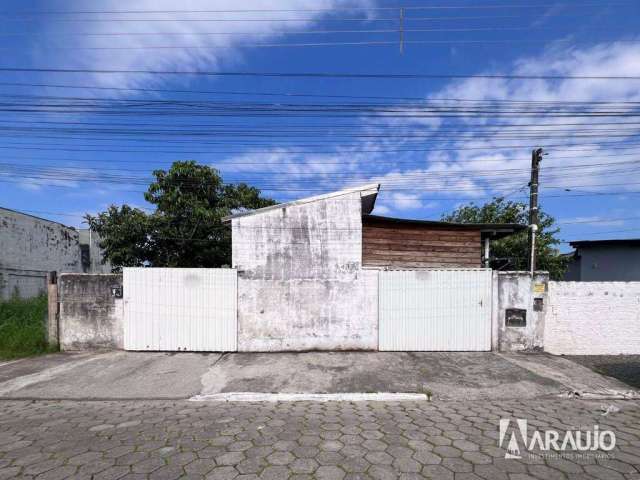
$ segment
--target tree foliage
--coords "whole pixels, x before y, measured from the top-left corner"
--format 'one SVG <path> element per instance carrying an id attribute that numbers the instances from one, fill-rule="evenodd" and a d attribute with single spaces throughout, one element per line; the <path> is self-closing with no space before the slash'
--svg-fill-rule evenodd
<path id="1" fill-rule="evenodd" d="M 528 225 L 528 206 L 521 202 L 508 201 L 503 198 L 496 198 L 482 206 L 471 203 L 457 208 L 454 212 L 442 216 L 443 221 L 462 223 L 513 223 Z M 559 254 L 557 247 L 561 242 L 557 237 L 559 230 L 555 225 L 555 219 L 544 212 L 540 210 L 536 245 L 537 265 L 535 269 L 549 271 L 551 279 L 561 279 L 567 267 L 567 259 Z M 530 253 L 528 229 L 502 239 L 493 241 L 491 247 L 491 267 L 498 269 L 525 270 L 529 269 L 529 257 Z"/>
<path id="2" fill-rule="evenodd" d="M 272 199 L 262 197 L 259 190 L 245 184 L 226 185 L 216 169 L 190 161 L 175 162 L 169 170 L 155 170 L 153 174 L 155 178 L 144 195 L 146 201 L 155 206 L 155 212 L 148 214 L 140 209 L 125 205 L 118 207 L 113 205 L 99 215 L 86 217 L 89 225 L 101 238 L 100 245 L 104 253 L 104 260 L 109 260 L 116 269 L 126 266 L 183 267 L 218 267 L 230 264 L 231 256 L 231 239 L 230 228 L 222 224 L 222 218 L 234 212 L 260 208 L 275 204 Z"/>

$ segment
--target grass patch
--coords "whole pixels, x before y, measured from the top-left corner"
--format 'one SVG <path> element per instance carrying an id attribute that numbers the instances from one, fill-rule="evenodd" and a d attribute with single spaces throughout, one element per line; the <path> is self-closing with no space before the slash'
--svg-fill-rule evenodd
<path id="1" fill-rule="evenodd" d="M 40 296 L 29 299 L 21 299 L 17 298 L 0 302 L 0 359 L 10 359 L 47 353 L 54 350 L 47 344 L 46 324 L 45 320 L 47 312 L 47 296 Z"/>

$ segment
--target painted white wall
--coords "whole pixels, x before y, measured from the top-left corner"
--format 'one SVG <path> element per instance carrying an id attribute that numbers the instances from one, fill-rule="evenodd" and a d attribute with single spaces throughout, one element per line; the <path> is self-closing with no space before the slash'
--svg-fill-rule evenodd
<path id="1" fill-rule="evenodd" d="M 546 317 L 544 343 L 546 351 L 555 354 L 597 355 L 616 354 L 640 354 L 640 282 L 549 282 L 549 303 Z"/>
<path id="2" fill-rule="evenodd" d="M 238 351 L 363 350 L 374 350 L 378 348 L 377 303 L 377 270 L 362 270 L 362 249 L 361 192 L 353 192 L 338 196 L 272 210 L 232 220 L 233 250 L 233 265 L 238 271 Z"/>

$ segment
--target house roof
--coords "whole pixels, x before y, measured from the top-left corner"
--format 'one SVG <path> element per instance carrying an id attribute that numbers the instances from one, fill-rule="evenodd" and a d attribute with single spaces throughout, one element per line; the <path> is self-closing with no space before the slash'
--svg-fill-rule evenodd
<path id="1" fill-rule="evenodd" d="M 289 202 L 283 203 L 254 210 L 247 211 L 223 217 L 222 222 L 228 222 L 234 219 L 249 216 L 260 214 L 271 211 L 304 204 L 336 197 L 359 192 L 361 196 L 363 209 L 363 213 L 370 213 L 373 209 L 380 186 L 378 183 L 373 183 L 324 194 L 305 198 Z"/>
<path id="2" fill-rule="evenodd" d="M 367 223 L 394 224 L 419 227 L 439 228 L 457 230 L 478 230 L 482 233 L 483 237 L 500 238 L 510 235 L 523 230 L 528 229 L 526 225 L 511 223 L 507 224 L 473 223 L 458 223 L 438 221 L 409 219 L 386 217 L 374 215 L 364 215 L 363 220 Z"/>
<path id="3" fill-rule="evenodd" d="M 570 245 L 575 248 L 580 248 L 594 246 L 640 246 L 640 239 L 604 239 L 600 240 L 590 240 L 574 241 L 570 242 Z"/>
<path id="4" fill-rule="evenodd" d="M 66 228 L 70 230 L 79 230 L 74 227 L 63 224 L 57 221 L 52 220 L 34 215 L 20 211 L 4 207 L 0 207 L 0 210 L 2 210 L 16 214 L 22 215 L 28 217 L 41 221 L 56 224 Z"/>

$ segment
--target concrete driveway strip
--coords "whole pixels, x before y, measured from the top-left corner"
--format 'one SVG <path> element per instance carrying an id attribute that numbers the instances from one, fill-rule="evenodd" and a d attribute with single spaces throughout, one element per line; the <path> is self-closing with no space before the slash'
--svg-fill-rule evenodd
<path id="1" fill-rule="evenodd" d="M 49 356 L 31 360 L 37 364 L 43 362 L 48 365 L 36 372 L 18 376 L 0 383 L 0 396 L 6 398 L 65 399 L 183 399 L 200 393 L 202 375 L 220 358 L 221 354 L 192 354 L 186 353 L 176 354 L 152 352 L 110 352 L 98 354 L 74 356 Z M 6 366 L 16 369 L 19 364 Z"/>
<path id="2" fill-rule="evenodd" d="M 6 361 L 0 363 L 0 384 L 19 377 L 30 375 L 58 366 L 70 364 L 97 355 L 94 353 L 62 353 L 58 354 L 52 354 L 43 356 L 22 358 L 14 360 Z"/>
<path id="3" fill-rule="evenodd" d="M 317 352 L 306 353 L 230 354 L 225 356 L 202 377 L 202 395 L 243 392 L 296 394 L 301 393 L 374 393 L 379 392 L 424 393 L 436 400 L 531 398 L 557 395 L 567 390 L 563 384 L 543 372 L 537 372 L 489 352 Z"/>
<path id="4" fill-rule="evenodd" d="M 187 399 L 194 397 L 219 399 L 239 394 L 286 394 L 288 399 L 300 394 L 338 395 L 334 398 L 357 398 L 343 395 L 400 394 L 417 395 L 437 401 L 548 398 L 575 391 L 599 394 L 632 390 L 629 386 L 580 366 L 566 359 L 549 355 L 499 354 L 488 352 L 340 352 L 199 354 L 194 353 L 120 352 L 85 354 L 56 354 L 0 365 L 0 398 L 101 400 L 114 399 Z"/>

